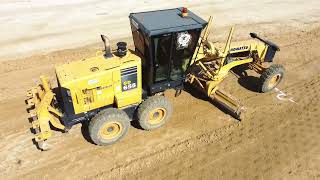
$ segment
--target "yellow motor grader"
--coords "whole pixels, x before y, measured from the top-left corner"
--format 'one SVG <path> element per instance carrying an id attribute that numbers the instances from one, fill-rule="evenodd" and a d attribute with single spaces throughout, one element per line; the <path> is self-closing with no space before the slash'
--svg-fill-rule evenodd
<path id="1" fill-rule="evenodd" d="M 129 15 L 134 45 L 134 50 L 127 49 L 125 41 L 117 43 L 117 49 L 111 50 L 108 38 L 101 34 L 101 38 L 104 43 L 104 51 L 98 52 L 96 56 L 64 64 L 56 67 L 57 87 L 58 92 L 54 93 L 48 78 L 44 76 L 39 77 L 42 83 L 28 91 L 26 100 L 38 148 L 42 150 L 48 150 L 47 139 L 53 135 L 53 128 L 63 131 L 68 131 L 74 124 L 81 123 L 87 126 L 90 137 L 93 143 L 99 145 L 108 145 L 116 142 L 125 136 L 128 131 L 131 119 L 137 121 L 143 130 L 152 130 L 161 127 L 171 118 L 173 107 L 163 92 L 168 89 L 175 89 L 178 96 L 186 83 L 199 89 L 211 99 L 229 110 L 230 114 L 237 118 L 240 117 L 242 107 L 236 100 L 220 90 L 218 86 L 228 74 L 233 67 L 246 64 L 261 75 L 260 92 L 268 92 L 277 86 L 283 78 L 284 68 L 280 65 L 272 65 L 268 68 L 264 67 L 265 62 L 272 62 L 275 54 L 280 48 L 273 43 L 258 37 L 255 33 L 251 33 L 252 40 L 241 42 L 231 43 L 234 28 L 231 28 L 225 47 L 221 50 L 217 48 L 207 39 L 212 18 L 207 22 L 185 8 L 171 9 L 147 12 L 133 13 Z"/>

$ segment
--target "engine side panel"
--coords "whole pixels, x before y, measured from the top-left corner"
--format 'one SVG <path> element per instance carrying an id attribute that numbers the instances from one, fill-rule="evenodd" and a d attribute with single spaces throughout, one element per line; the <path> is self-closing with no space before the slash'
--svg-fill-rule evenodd
<path id="1" fill-rule="evenodd" d="M 141 103 L 142 97 L 142 76 L 141 65 L 141 61 L 131 61 L 125 64 L 124 64 L 120 67 L 118 71 L 113 71 L 114 77 L 114 81 L 118 83 L 117 84 L 114 89 L 115 95 L 115 103 L 119 109 L 128 106 Z"/>
<path id="2" fill-rule="evenodd" d="M 127 106 L 140 103 L 142 98 L 141 69 L 141 59 L 137 56 L 128 52 L 128 54 L 122 58 L 116 56 L 109 58 L 99 57 L 73 62 L 56 68 L 57 77 L 63 96 L 64 112 L 70 117 L 82 116 L 88 112 L 94 111 L 106 107 L 112 106 L 121 108 Z"/>

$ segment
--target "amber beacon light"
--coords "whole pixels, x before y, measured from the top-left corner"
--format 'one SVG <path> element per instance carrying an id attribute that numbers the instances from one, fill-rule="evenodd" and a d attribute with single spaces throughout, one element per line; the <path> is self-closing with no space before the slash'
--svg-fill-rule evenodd
<path id="1" fill-rule="evenodd" d="M 183 7 L 182 10 L 182 15 L 181 13 L 182 17 L 187 17 L 188 15 L 188 9 L 185 7 Z"/>

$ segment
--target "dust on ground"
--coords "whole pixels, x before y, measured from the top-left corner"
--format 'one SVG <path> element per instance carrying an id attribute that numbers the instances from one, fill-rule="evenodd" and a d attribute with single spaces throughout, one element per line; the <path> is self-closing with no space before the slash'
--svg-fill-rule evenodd
<path id="1" fill-rule="evenodd" d="M 90 45 L 80 48 L 59 51 L 42 55 L 37 55 L 21 59 L 0 62 L 0 111 L 2 115 L 0 123 L 0 165 L 1 179 L 62 179 L 108 179 L 250 179 L 320 179 L 320 173 L 320 102 L 320 69 L 319 65 L 320 54 L 318 48 L 320 44 L 320 25 L 316 22 L 302 23 L 301 26 L 273 23 L 251 24 L 249 29 L 246 23 L 237 26 L 236 39 L 246 39 L 247 31 L 257 31 L 265 37 L 279 44 L 281 51 L 276 55 L 275 63 L 283 64 L 286 69 L 285 80 L 279 85 L 279 90 L 264 94 L 258 93 L 255 85 L 258 80 L 258 76 L 251 72 L 247 78 L 237 78 L 231 74 L 222 85 L 224 89 L 242 102 L 246 108 L 245 120 L 238 122 L 196 94 L 184 92 L 177 98 L 169 96 L 174 106 L 174 113 L 172 119 L 161 129 L 149 132 L 134 128 L 130 128 L 128 135 L 121 141 L 111 146 L 105 147 L 99 147 L 92 144 L 85 139 L 82 134 L 83 128 L 79 124 L 66 134 L 56 132 L 54 137 L 49 142 L 54 148 L 47 152 L 39 152 L 32 143 L 33 134 L 29 131 L 30 126 L 25 109 L 24 99 L 26 90 L 37 83 L 40 74 L 45 74 L 54 77 L 54 66 L 56 65 L 94 55 L 100 45 Z M 220 40 L 215 35 L 210 38 Z M 224 36 L 220 35 L 222 41 Z"/>

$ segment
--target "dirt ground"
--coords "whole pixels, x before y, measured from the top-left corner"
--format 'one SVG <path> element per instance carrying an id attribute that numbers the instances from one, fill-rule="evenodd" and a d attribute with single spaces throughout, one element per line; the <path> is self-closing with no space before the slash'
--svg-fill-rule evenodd
<path id="1" fill-rule="evenodd" d="M 173 0 L 124 0 L 115 2 L 114 0 L 22 0 L 0 0 L 0 59 L 15 59 L 34 54 L 42 54 L 50 51 L 78 47 L 95 43 L 100 40 L 99 34 L 107 34 L 109 38 L 114 39 L 119 38 L 123 39 L 131 35 L 128 17 L 129 13 L 180 7 L 184 6 L 191 9 L 202 17 L 206 19 L 212 14 L 214 17 L 214 27 L 223 29 L 231 24 L 240 24 L 273 23 L 284 23 L 300 27 L 307 23 L 318 21 L 320 18 L 320 1 L 316 0 L 308 0 L 307 4 L 304 0 L 282 0 L 275 3 L 270 0 L 262 0 L 253 2 L 250 0 L 191 0 L 187 1 Z"/>
<path id="2" fill-rule="evenodd" d="M 274 92 L 263 94 L 257 92 L 258 75 L 248 72 L 249 76 L 239 78 L 231 74 L 223 84 L 223 89 L 239 99 L 245 106 L 245 118 L 240 123 L 221 111 L 209 102 L 195 94 L 184 92 L 175 99 L 169 91 L 169 96 L 174 106 L 174 113 L 172 119 L 161 129 L 149 132 L 134 128 L 130 128 L 128 135 L 121 141 L 111 146 L 105 147 L 99 147 L 92 144 L 83 137 L 81 125 L 77 125 L 65 134 L 56 131 L 53 138 L 49 140 L 53 149 L 46 152 L 39 152 L 30 140 L 34 137 L 31 133 L 24 102 L 26 90 L 37 83 L 40 74 L 50 75 L 54 81 L 54 66 L 66 62 L 94 55 L 96 50 L 100 48 L 100 44 L 89 45 L 84 47 L 59 51 L 12 60 L 3 59 L 0 63 L 0 111 L 2 115 L 0 119 L 0 179 L 145 179 L 297 179 L 320 179 L 320 68 L 319 64 L 320 54 L 319 50 L 320 42 L 320 25 L 317 20 L 308 22 L 284 23 L 276 22 L 256 23 L 250 24 L 244 23 L 238 24 L 235 39 L 247 39 L 248 32 L 255 31 L 278 44 L 282 49 L 276 56 L 275 62 L 284 65 L 286 72 L 284 80 Z M 223 42 L 225 33 L 216 37 L 212 34 L 211 39 Z M 225 32 L 225 29 L 216 28 L 215 33 Z"/>

